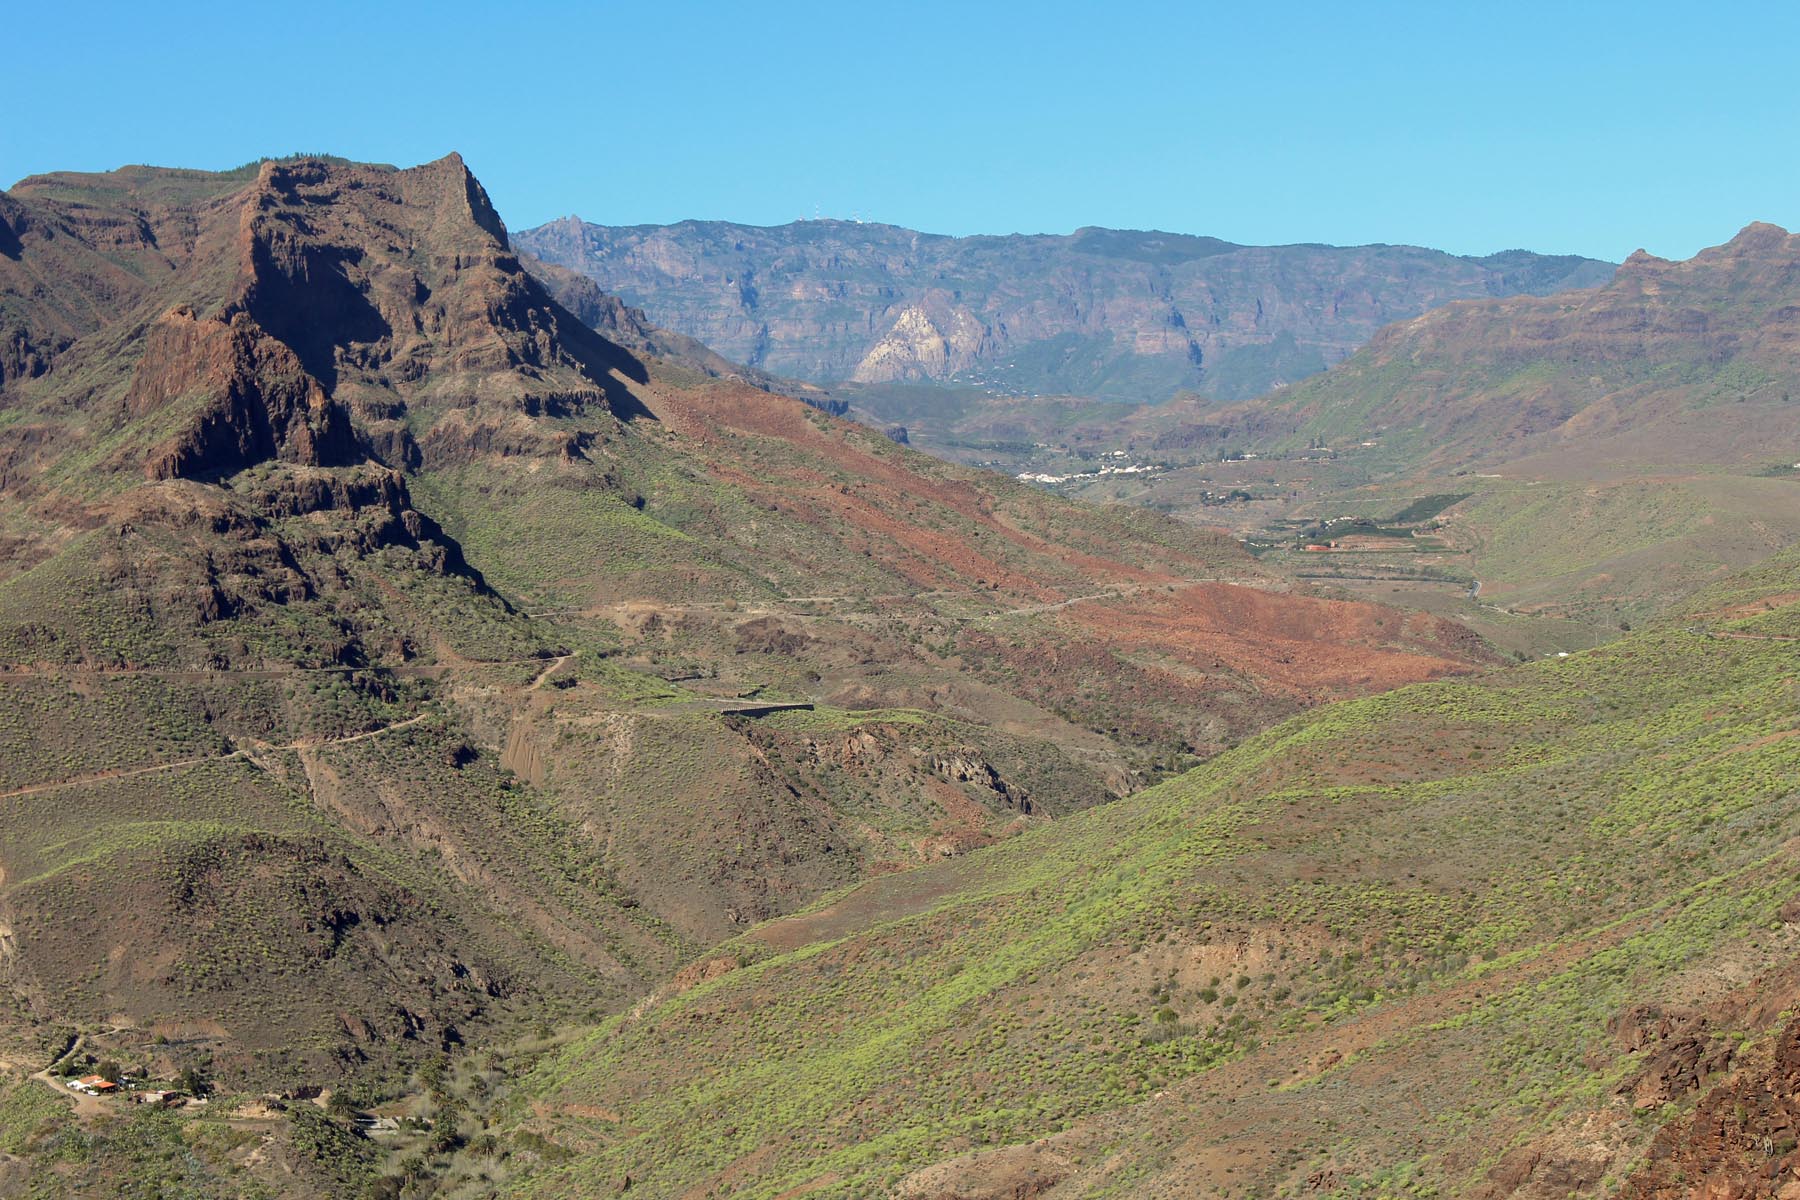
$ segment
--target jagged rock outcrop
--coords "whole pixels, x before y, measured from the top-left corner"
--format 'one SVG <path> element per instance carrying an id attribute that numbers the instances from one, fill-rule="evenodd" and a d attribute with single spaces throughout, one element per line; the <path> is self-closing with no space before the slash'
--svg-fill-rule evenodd
<path id="1" fill-rule="evenodd" d="M 140 420 L 178 403 L 197 407 L 181 432 L 150 449 L 144 472 L 152 480 L 215 475 L 273 459 L 314 466 L 347 464 L 358 456 L 349 415 L 302 366 L 294 352 L 242 312 L 202 319 L 185 307 L 171 310 L 151 330 L 124 402 L 129 417 Z"/>
<path id="2" fill-rule="evenodd" d="M 125 438 L 109 464 L 160 478 L 221 476 L 264 461 L 337 466 L 368 458 L 406 470 L 488 454 L 525 454 L 560 460 L 571 454 L 570 433 L 542 427 L 536 418 L 578 412 L 623 419 L 642 414 L 628 387 L 646 378 L 638 357 L 562 307 L 522 264 L 485 192 L 457 155 L 406 171 L 313 158 L 267 162 L 220 175 L 132 167 L 102 176 L 50 175 L 26 180 L 0 201 L 0 382 L 28 412 L 84 411 L 123 372 Z M 6 430 L 0 452 L 9 481 L 29 474 L 58 422 L 26 419 Z M 579 298 L 629 341 L 646 342 L 648 328 L 616 302 L 594 295 Z M 45 375 L 66 353 L 76 355 L 82 370 Z"/>
<path id="3" fill-rule="evenodd" d="M 1619 1194 L 1629 1200 L 1675 1200 L 1682 1197 L 1703 1197 L 1707 1200 L 1777 1200 L 1800 1192 L 1800 1036 L 1800 1021 L 1789 1021 L 1756 1064 L 1736 1072 L 1701 1098 L 1692 1113 L 1663 1127 L 1653 1141 L 1643 1166 L 1628 1180 Z"/>
<path id="4" fill-rule="evenodd" d="M 292 348 L 311 373 L 336 391 L 350 391 L 373 419 L 391 415 L 377 399 L 382 392 L 414 407 L 424 401 L 462 408 L 496 402 L 517 408 L 525 394 L 544 391 L 607 390 L 610 375 L 641 380 L 643 371 L 630 354 L 600 336 L 557 304 L 512 251 L 504 226 L 460 156 L 454 155 L 407 171 L 341 166 L 319 160 L 266 164 L 245 200 L 241 221 L 241 306 Z"/>
<path id="5" fill-rule="evenodd" d="M 1614 1032 L 1624 1050 L 1646 1052 L 1640 1069 L 1618 1087 L 1617 1093 L 1632 1099 L 1634 1109 L 1653 1109 L 1677 1100 L 1699 1089 L 1707 1080 L 1728 1068 L 1734 1056 L 1735 1044 L 1712 1030 L 1710 1020 L 1704 1013 L 1687 1010 L 1666 1011 L 1652 1004 L 1634 1007 L 1614 1022 Z"/>
<path id="6" fill-rule="evenodd" d="M 860 359 L 850 376 L 856 382 L 925 381 L 944 380 L 974 368 L 996 345 L 991 330 L 964 306 L 939 304 L 936 317 L 926 305 L 912 305 L 902 310 L 879 341 Z"/>
<path id="7" fill-rule="evenodd" d="M 934 757 L 930 764 L 932 771 L 948 781 L 969 785 L 992 792 L 1005 805 L 1025 814 L 1033 813 L 1033 804 L 1030 797 L 1011 787 L 991 763 L 982 758 L 977 751 L 972 749 Z"/>

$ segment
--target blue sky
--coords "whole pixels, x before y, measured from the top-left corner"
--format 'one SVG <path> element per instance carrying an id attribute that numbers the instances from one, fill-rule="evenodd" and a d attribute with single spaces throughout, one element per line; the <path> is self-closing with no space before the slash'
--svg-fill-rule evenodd
<path id="1" fill-rule="evenodd" d="M 22 3 L 10 11 L 0 94 L 0 184 L 50 169 L 103 169 L 129 162 L 219 168 L 298 149 L 408 165 L 460 149 L 514 229 L 567 213 L 616 224 L 707 217 L 767 224 L 815 214 L 873 219 L 946 233 L 1064 232 L 1085 224 L 1167 229 L 1251 242 L 1414 242 L 1472 254 L 1517 246 L 1618 258 L 1640 246 L 1673 258 L 1725 239 L 1753 218 L 1800 227 L 1800 89 L 1794 86 L 1800 3 L 1690 3 L 1095 3 L 715 3 L 473 4 Z"/>

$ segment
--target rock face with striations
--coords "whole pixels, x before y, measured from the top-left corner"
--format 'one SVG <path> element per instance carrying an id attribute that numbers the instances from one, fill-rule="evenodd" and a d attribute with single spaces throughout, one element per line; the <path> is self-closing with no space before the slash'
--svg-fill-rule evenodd
<path id="1" fill-rule="evenodd" d="M 418 471 L 511 459 L 541 479 L 588 468 L 578 455 L 624 437 L 644 363 L 567 312 L 520 262 L 482 188 L 455 155 L 410 170 L 301 157 L 216 174 L 151 168 L 31 177 L 0 198 L 0 593 L 0 709 L 10 713 L 8 744 L 81 743 L 80 755 L 153 767 L 84 777 L 75 756 L 1 755 L 14 806 L 37 805 L 0 838 L 0 1041 L 31 1019 L 84 1020 L 100 1010 L 203 1019 L 219 1076 L 270 1081 L 284 1072 L 337 1072 L 447 1048 L 521 990 L 619 988 L 660 953 L 632 911 L 594 886 L 539 886 L 519 822 L 501 818 L 509 782 L 473 752 L 455 712 L 389 670 L 475 637 L 488 660 L 550 653 L 412 493 Z M 98 683 L 108 723 L 86 725 L 82 700 L 34 701 L 46 673 Z M 274 697 L 317 682 L 334 697 L 328 706 Z M 610 476 L 597 469 L 583 476 L 586 493 L 609 495 Z M 354 769 L 327 756 L 362 752 L 380 765 Z M 106 897 L 75 914 L 69 895 Z M 100 850 L 63 856 L 71 837 Z"/>
<path id="2" fill-rule="evenodd" d="M 725 355 L 759 368 L 814 381 L 964 383 L 1152 402 L 1183 388 L 1231 401 L 1322 371 L 1366 342 L 1379 327 L 1451 300 L 1548 292 L 1603 283 L 1614 268 L 1597 260 L 1514 251 L 1470 259 L 1413 247 L 1241 246 L 1211 238 L 1090 228 L 1066 236 L 944 237 L 878 224 L 810 220 L 771 228 L 693 221 L 667 226 L 606 227 L 567 217 L 516 235 L 519 245 L 541 259 L 578 271 L 645 311 L 655 324 L 695 336 Z"/>

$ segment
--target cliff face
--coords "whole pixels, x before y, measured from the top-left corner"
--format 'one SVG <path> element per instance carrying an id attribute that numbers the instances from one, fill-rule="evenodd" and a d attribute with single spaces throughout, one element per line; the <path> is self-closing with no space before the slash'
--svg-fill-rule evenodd
<path id="1" fill-rule="evenodd" d="M 1716 1197 L 1720 1200 L 1774 1200 L 1794 1194 L 1800 1143 L 1800 1021 L 1790 1021 L 1746 1056 L 1750 1061 L 1703 1095 L 1691 1110 L 1661 1128 L 1642 1163 L 1621 1194 L 1635 1200 L 1673 1200 L 1688 1196 Z"/>
<path id="2" fill-rule="evenodd" d="M 29 180 L 12 194 L 0 193 L 0 385 L 44 374 L 58 354 L 147 295 L 180 262 L 181 248 L 159 245 L 150 213 L 108 210 L 97 206 L 34 202 Z"/>
<path id="3" fill-rule="evenodd" d="M 517 424 L 517 416 L 543 407 L 549 395 L 581 394 L 591 403 L 643 372 L 635 359 L 570 317 L 522 267 L 484 192 L 458 155 L 400 172 L 322 163 L 268 164 L 245 200 L 240 219 L 241 285 L 233 302 L 294 350 L 305 369 L 348 405 L 373 436 L 392 441 L 417 424 L 406 414 L 460 412 L 462 424 L 490 428 Z"/>
<path id="4" fill-rule="evenodd" d="M 188 308 L 173 309 L 149 332 L 147 348 L 124 400 L 130 416 L 143 418 L 187 397 L 198 395 L 201 403 L 183 430 L 150 451 L 145 474 L 153 480 L 211 475 L 274 459 L 315 466 L 347 464 L 358 457 L 347 411 L 327 397 L 318 381 L 305 372 L 293 351 L 261 329 L 246 313 L 200 320 Z"/>
<path id="5" fill-rule="evenodd" d="M 1221 399 L 1245 398 L 1317 372 L 1361 346 L 1378 328 L 1451 300 L 1555 291 L 1604 283 L 1611 264 L 1515 251 L 1474 260 L 1411 247 L 1241 246 L 1209 238 L 1093 228 L 1067 236 L 942 237 L 884 225 L 812 220 L 769 229 L 705 221 L 665 226 L 605 227 L 570 217 L 518 234 L 518 244 L 540 258 L 581 272 L 644 311 L 658 325 L 693 335 L 732 358 L 781 374 L 817 381 L 972 383 L 1017 390 L 1157 401 L 1184 387 Z"/>
<path id="6" fill-rule="evenodd" d="M 215 174 L 142 168 L 30 178 L 0 199 L 0 706 L 8 714 L 0 787 L 22 817 L 0 837 L 0 1044 L 38 1020 L 85 1020 L 97 1005 L 176 1020 L 205 1015 L 217 1074 L 241 1080 L 297 1071 L 340 1073 L 457 1045 L 459 1028 L 499 1019 L 498 1004 L 541 989 L 620 994 L 666 952 L 641 936 L 633 909 L 607 894 L 601 856 L 541 806 L 521 825 L 495 754 L 476 751 L 474 721 L 432 690 L 448 670 L 484 674 L 561 652 L 494 592 L 409 486 L 433 466 L 512 461 L 537 480 L 588 469 L 581 453 L 624 438 L 646 370 L 639 358 L 569 314 L 520 263 L 480 185 L 455 155 L 408 171 L 306 158 Z M 108 717 L 94 726 L 80 701 L 35 701 L 50 678 L 95 684 Z M 530 877 L 548 854 L 574 864 L 559 885 Z M 38 852 L 93 835 L 98 858 Z M 610 476 L 596 469 L 582 483 L 623 510 Z M 107 897 L 74 916 L 69 895 Z M 620 335 L 646 338 L 616 305 Z M 295 685 L 294 704 L 263 692 Z M 75 983 L 93 960 L 114 966 Z"/>

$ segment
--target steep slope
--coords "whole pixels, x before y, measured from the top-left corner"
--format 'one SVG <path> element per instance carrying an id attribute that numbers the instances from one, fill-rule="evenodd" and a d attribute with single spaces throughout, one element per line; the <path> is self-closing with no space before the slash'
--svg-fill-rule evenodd
<path id="1" fill-rule="evenodd" d="M 1221 399 L 1242 399 L 1313 374 L 1357 349 L 1381 326 L 1451 300 L 1588 286 L 1605 281 L 1612 267 L 1592 260 L 1511 252 L 1474 260 L 1411 247 L 1241 246 L 1211 238 L 1089 228 L 1068 236 L 944 237 L 878 224 L 807 220 L 771 229 L 696 220 L 669 226 L 604 227 L 569 217 L 519 234 L 519 244 L 538 257 L 584 273 L 664 326 L 698 337 L 716 350 L 753 366 L 814 381 L 965 383 L 1012 392 L 1092 395 L 1155 402 L 1187 387 Z"/>
<path id="2" fill-rule="evenodd" d="M 574 1196 L 629 1184 L 633 1195 L 1151 1196 L 1440 1194 L 1498 1197 L 1600 1193 L 1629 1178 L 1638 1194 L 1674 1194 L 1708 1173 L 1758 1179 L 1793 1149 L 1790 1108 L 1756 1081 L 1785 1088 L 1793 1058 L 1783 1014 L 1798 1001 L 1794 642 L 1800 632 L 1800 559 L 1792 554 L 1697 600 L 1682 620 L 1593 652 L 1462 682 L 1433 683 L 1311 712 L 1161 786 L 943 865 L 870 882 L 805 913 L 762 926 L 713 952 L 708 968 L 542 1062 L 505 1112 L 536 1171 L 508 1186 L 511 1195 Z"/>
<path id="3" fill-rule="evenodd" d="M 847 402 L 832 397 L 822 389 L 730 361 L 695 338 L 651 325 L 644 312 L 601 290 L 589 277 L 551 263 L 521 254 L 521 265 L 548 290 L 552 297 L 581 322 L 630 352 L 706 376 L 748 382 L 760 389 L 798 398 L 819 409 L 841 415 L 848 408 Z"/>
<path id="4" fill-rule="evenodd" d="M 594 1020 L 640 994 L 696 949 L 875 873 L 957 854 L 1118 795 L 1317 700 L 1465 670 L 1486 652 L 1457 626 L 1294 594 L 1226 538 L 1130 510 L 1092 510 L 931 460 L 783 394 L 594 295 L 582 302 L 632 349 L 589 328 L 525 268 L 480 185 L 455 155 L 408 171 L 300 157 L 217 176 L 147 169 L 30 179 L 10 193 L 20 235 L 0 285 L 31 349 L 0 393 L 0 762 L 0 973 L 14 1006 L 0 1027 L 10 1063 L 42 1054 L 62 1028 L 164 1070 L 208 1061 L 228 1086 L 313 1087 L 336 1080 L 399 1086 L 409 1066 L 541 1020 Z"/>
<path id="5" fill-rule="evenodd" d="M 1793 395 L 1800 366 L 1800 239 L 1772 225 L 1754 224 L 1726 243 L 1678 263 L 1634 253 L 1609 284 L 1590 291 L 1453 304 L 1384 330 L 1365 351 L 1327 374 L 1218 419 L 1283 430 L 1280 446 L 1337 445 L 1353 438 L 1380 438 L 1383 460 L 1441 467 L 1514 462 L 1526 458 L 1602 461 L 1621 468 L 1792 462 L 1796 456 Z"/>

